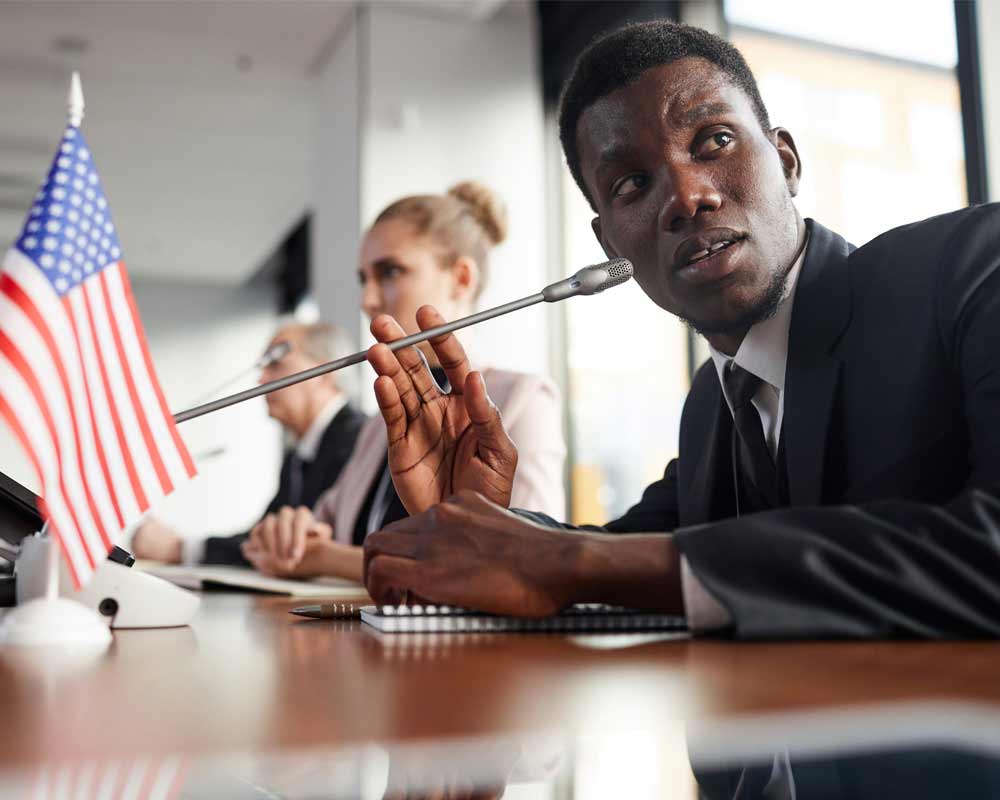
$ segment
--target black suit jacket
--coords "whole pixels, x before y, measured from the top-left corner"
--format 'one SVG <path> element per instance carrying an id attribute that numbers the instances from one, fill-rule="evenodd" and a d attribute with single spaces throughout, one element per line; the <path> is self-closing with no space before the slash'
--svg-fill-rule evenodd
<path id="1" fill-rule="evenodd" d="M 682 414 L 678 458 L 668 465 L 663 479 L 647 488 L 638 504 L 605 528 L 614 532 L 675 531 L 675 541 L 702 583 L 731 612 L 734 635 L 743 638 L 797 637 L 1000 636 L 1000 205 L 987 205 L 955 212 L 889 231 L 860 249 L 809 219 L 809 242 L 795 294 L 789 339 L 782 432 L 791 507 L 735 518 L 729 451 L 732 422 L 713 363 L 705 363 L 695 376 Z"/>
<path id="2" fill-rule="evenodd" d="M 359 433 L 367 417 L 348 403 L 332 419 L 323 434 L 314 461 L 304 463 L 302 494 L 299 504 L 312 507 L 324 491 L 333 485 L 350 456 Z M 202 563 L 249 566 L 239 547 L 249 534 L 243 533 L 230 536 L 207 538 Z M 282 465 L 277 492 L 266 508 L 264 515 L 276 511 L 285 505 L 289 505 L 290 483 L 290 459 L 293 452 L 289 451 L 285 456 Z"/>

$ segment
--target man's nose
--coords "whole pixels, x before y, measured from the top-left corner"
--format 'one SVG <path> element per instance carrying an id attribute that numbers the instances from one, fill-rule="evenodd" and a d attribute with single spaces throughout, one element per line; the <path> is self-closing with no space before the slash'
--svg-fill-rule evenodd
<path id="1" fill-rule="evenodd" d="M 719 210 L 721 203 L 721 196 L 706 171 L 691 165 L 682 165 L 671 170 L 669 178 L 669 191 L 661 213 L 661 225 L 663 229 L 672 232 L 681 231 L 686 223 L 696 218 L 699 213 Z"/>

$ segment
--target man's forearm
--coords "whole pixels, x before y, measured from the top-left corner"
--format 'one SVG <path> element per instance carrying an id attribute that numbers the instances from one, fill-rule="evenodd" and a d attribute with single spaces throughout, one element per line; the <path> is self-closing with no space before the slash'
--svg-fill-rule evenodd
<path id="1" fill-rule="evenodd" d="M 580 537 L 576 555 L 565 589 L 570 602 L 598 602 L 659 611 L 680 615 L 685 614 L 681 581 L 680 555 L 670 535 L 660 533 L 617 535 L 590 533 L 570 534 Z"/>

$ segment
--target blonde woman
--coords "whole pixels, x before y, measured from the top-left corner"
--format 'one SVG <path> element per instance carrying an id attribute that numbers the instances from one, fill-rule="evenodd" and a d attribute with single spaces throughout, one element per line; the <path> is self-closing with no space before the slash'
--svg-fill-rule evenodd
<path id="1" fill-rule="evenodd" d="M 371 320 L 385 313 L 399 322 L 406 334 L 417 332 L 417 309 L 431 304 L 448 320 L 471 314 L 489 276 L 491 250 L 506 237 L 506 209 L 493 192 L 479 183 L 460 183 L 442 195 L 416 195 L 397 200 L 381 212 L 363 238 L 360 253 L 359 277 L 362 287 L 362 309 Z M 319 500 L 313 509 L 284 507 L 262 519 L 243 546 L 244 556 L 258 569 L 266 574 L 303 577 L 329 575 L 361 580 L 363 568 L 362 542 L 368 534 L 408 514 L 394 488 L 388 469 L 385 424 L 379 415 L 364 425 L 350 459 L 335 484 Z M 519 454 L 511 501 L 513 506 L 544 510 L 557 517 L 564 513 L 563 465 L 566 451 L 562 438 L 560 401 L 554 384 L 546 377 L 479 366 L 480 371 Z M 447 388 L 444 372 L 428 342 L 420 346 L 440 387 Z"/>

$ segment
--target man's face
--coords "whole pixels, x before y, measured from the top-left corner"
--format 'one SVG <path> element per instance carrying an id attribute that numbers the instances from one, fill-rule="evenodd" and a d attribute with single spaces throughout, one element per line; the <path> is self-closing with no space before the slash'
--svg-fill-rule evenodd
<path id="1" fill-rule="evenodd" d="M 703 333 L 742 334 L 768 302 L 794 260 L 799 242 L 799 218 L 791 199 L 797 191 L 799 160 L 790 134 L 780 129 L 764 133 L 747 96 L 710 62 L 699 58 L 687 58 L 645 71 L 635 83 L 599 99 L 582 113 L 576 130 L 583 177 L 599 213 L 593 227 L 609 256 L 627 257 L 634 264 L 636 280 L 655 303 L 686 320 Z"/>
<path id="2" fill-rule="evenodd" d="M 316 405 L 315 396 L 323 379 L 311 379 L 265 395 L 269 415 L 283 425 L 294 430 L 310 423 L 312 414 Z M 263 368 L 258 383 L 264 383 L 279 379 L 300 371 L 316 366 L 317 362 L 302 351 L 300 333 L 293 325 L 282 330 L 269 342 L 265 352 L 276 345 L 285 342 L 291 345 L 290 350 L 279 359 Z"/>

